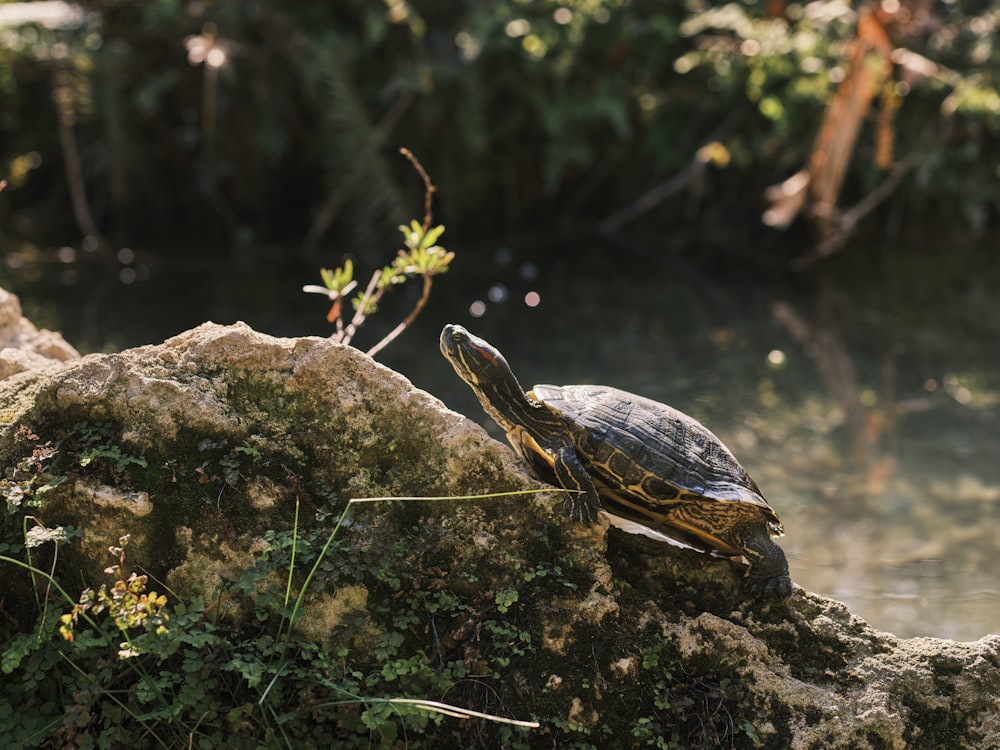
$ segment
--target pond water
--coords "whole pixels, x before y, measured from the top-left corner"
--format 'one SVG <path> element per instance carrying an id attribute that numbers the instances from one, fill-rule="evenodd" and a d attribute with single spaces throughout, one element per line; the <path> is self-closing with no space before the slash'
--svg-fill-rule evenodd
<path id="1" fill-rule="evenodd" d="M 472 394 L 437 353 L 437 335 L 445 321 L 461 323 L 502 349 L 525 387 L 538 383 L 606 383 L 665 402 L 698 418 L 723 439 L 755 479 L 785 524 L 784 546 L 795 583 L 840 600 L 875 627 L 905 636 L 930 635 L 969 641 L 1000 630 L 1000 419 L 1000 271 L 989 261 L 988 242 L 941 250 L 929 248 L 871 261 L 862 248 L 850 249 L 827 262 L 830 294 L 844 348 L 835 374 L 820 345 L 803 343 L 773 316 L 774 301 L 783 299 L 806 320 L 816 316 L 814 279 L 779 273 L 761 280 L 760 266 L 703 271 L 678 257 L 642 257 L 611 251 L 539 256 L 495 247 L 458 251 L 454 272 L 436 280 L 432 301 L 416 324 L 378 358 L 500 437 Z M 0 283 L 20 294 L 27 313 L 40 325 L 61 329 L 71 343 L 88 350 L 154 343 L 208 319 L 225 324 L 239 319 L 273 335 L 326 335 L 324 300 L 298 291 L 304 283 L 318 283 L 318 273 L 279 263 L 234 264 L 223 273 L 153 255 L 149 266 L 120 280 L 94 282 L 86 268 L 57 260 L 54 268 L 74 271 L 69 279 L 35 261 L 2 271 Z M 363 349 L 393 326 L 413 294 L 403 288 L 358 338 Z M 845 374 L 856 383 L 862 421 L 855 426 L 833 391 Z"/>

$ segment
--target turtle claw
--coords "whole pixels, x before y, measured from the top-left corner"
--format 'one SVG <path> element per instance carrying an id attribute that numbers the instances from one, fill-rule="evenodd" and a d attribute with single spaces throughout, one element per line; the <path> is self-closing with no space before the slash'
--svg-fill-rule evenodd
<path id="1" fill-rule="evenodd" d="M 589 525 L 593 523 L 597 520 L 599 507 L 584 495 L 582 496 L 569 496 L 564 502 L 564 506 L 567 513 L 573 521 Z"/>
<path id="2" fill-rule="evenodd" d="M 748 578 L 746 586 L 747 590 L 753 597 L 761 599 L 784 599 L 789 597 L 792 592 L 792 583 L 789 576 L 786 573 L 781 575 L 768 578 Z"/>

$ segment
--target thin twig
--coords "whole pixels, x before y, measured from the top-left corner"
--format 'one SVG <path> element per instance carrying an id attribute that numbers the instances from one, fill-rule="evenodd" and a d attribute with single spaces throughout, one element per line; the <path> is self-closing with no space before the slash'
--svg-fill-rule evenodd
<path id="1" fill-rule="evenodd" d="M 404 147 L 400 147 L 400 153 L 408 159 L 421 177 L 424 183 L 425 191 L 425 196 L 424 200 L 425 212 L 422 228 L 425 234 L 429 229 L 432 219 L 432 196 L 436 189 L 427 173 L 420 162 L 410 150 Z"/>
<path id="2" fill-rule="evenodd" d="M 376 302 L 380 294 L 375 292 L 375 287 L 379 278 L 381 275 L 381 271 L 375 271 L 364 293 L 359 302 L 358 307 L 350 323 L 343 332 L 339 342 L 345 344 L 349 344 L 360 325 L 364 322 L 366 315 L 365 311 L 370 301 L 375 296 Z"/>
<path id="3" fill-rule="evenodd" d="M 705 171 L 706 163 L 695 157 L 686 167 L 652 188 L 632 203 L 606 217 L 599 225 L 600 230 L 605 233 L 612 233 L 623 225 L 633 221 L 654 208 L 675 193 L 686 187 Z"/>
<path id="4" fill-rule="evenodd" d="M 402 333 L 417 317 L 427 302 L 432 285 L 432 278 L 430 273 L 423 273 L 424 282 L 422 293 L 415 306 L 405 319 L 376 344 L 368 350 L 367 355 L 374 356 Z M 408 159 L 423 181 L 425 190 L 424 201 L 425 213 L 422 226 L 422 233 L 427 234 L 433 218 L 432 206 L 433 194 L 436 190 L 428 174 L 418 159 L 409 149 L 402 147 L 399 152 Z"/>
<path id="5" fill-rule="evenodd" d="M 333 337 L 335 341 L 342 342 L 345 335 L 342 312 L 343 302 L 342 297 L 336 301 L 339 303 L 335 321 L 336 332 Z"/>
<path id="6" fill-rule="evenodd" d="M 422 293 L 415 306 L 406 318 L 391 331 L 380 341 L 368 350 L 367 355 L 374 356 L 403 332 L 413 321 L 421 311 L 426 303 L 429 296 L 432 284 L 432 278 L 430 274 L 423 274 L 424 281 Z"/>
<path id="7" fill-rule="evenodd" d="M 633 221 L 650 211 L 669 197 L 691 184 L 703 174 L 707 165 L 700 155 L 703 152 L 699 149 L 689 164 L 666 180 L 654 186 L 630 204 L 617 210 L 599 222 L 598 227 L 604 234 L 612 234 L 622 226 Z M 735 129 L 744 116 L 746 112 L 741 108 L 733 111 L 705 140 L 704 145 L 724 141 Z"/>

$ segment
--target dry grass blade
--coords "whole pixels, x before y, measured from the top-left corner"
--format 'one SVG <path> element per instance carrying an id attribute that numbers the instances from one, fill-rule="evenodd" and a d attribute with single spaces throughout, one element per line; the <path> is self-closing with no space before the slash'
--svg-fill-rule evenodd
<path id="1" fill-rule="evenodd" d="M 529 728 L 536 728 L 540 727 L 540 722 L 509 719 L 472 710 L 460 708 L 452 705 L 424 699 L 392 698 L 385 702 L 395 704 L 411 705 L 423 709 L 462 719 L 479 718 L 494 722 Z"/>

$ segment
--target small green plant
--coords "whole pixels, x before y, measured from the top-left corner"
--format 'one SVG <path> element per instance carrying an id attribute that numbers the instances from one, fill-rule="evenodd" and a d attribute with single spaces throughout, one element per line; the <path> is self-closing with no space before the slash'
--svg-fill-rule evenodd
<path id="1" fill-rule="evenodd" d="M 408 226 L 400 225 L 406 249 L 400 249 L 393 262 L 374 273 L 367 287 L 352 300 L 353 316 L 345 325 L 342 300 L 358 286 L 354 276 L 353 262 L 349 259 L 335 269 L 320 269 L 324 286 L 308 285 L 303 287 L 303 292 L 324 294 L 332 303 L 326 319 L 337 327 L 331 338 L 340 343 L 349 344 L 359 328 L 371 314 L 375 312 L 385 292 L 393 286 L 401 284 L 414 277 L 423 278 L 423 287 L 421 295 L 408 315 L 380 341 L 368 350 L 369 355 L 374 356 L 405 330 L 425 306 L 431 290 L 433 277 L 446 272 L 455 255 L 437 244 L 445 229 L 442 225 L 432 227 L 432 195 L 436 189 L 425 170 L 413 154 L 405 148 L 400 151 L 409 159 L 423 180 L 425 188 L 425 214 L 422 224 L 413 219 Z"/>
<path id="2" fill-rule="evenodd" d="M 262 452 L 257 448 L 246 443 L 230 447 L 227 440 L 214 440 L 210 438 L 204 438 L 198 443 L 197 450 L 210 457 L 193 469 L 200 484 L 208 484 L 221 481 L 228 487 L 235 487 L 253 471 L 266 463 Z"/>
<path id="3" fill-rule="evenodd" d="M 736 736 L 743 735 L 754 745 L 759 744 L 759 738 L 752 722 L 742 714 L 747 695 L 743 683 L 737 679 L 712 675 L 691 674 L 682 663 L 674 645 L 658 635 L 641 654 L 641 668 L 650 674 L 652 681 L 653 714 L 639 718 L 633 726 L 633 736 L 647 747 L 670 748 L 735 747 Z"/>
<path id="4" fill-rule="evenodd" d="M 498 611 L 502 614 L 507 613 L 511 606 L 519 600 L 519 594 L 516 588 L 511 587 L 496 592 L 495 601 Z"/>
<path id="5" fill-rule="evenodd" d="M 101 465 L 117 477 L 126 473 L 130 467 L 146 468 L 148 464 L 145 459 L 125 453 L 116 442 L 116 430 L 114 426 L 105 422 L 92 423 L 80 422 L 73 426 L 73 430 L 79 437 L 81 448 L 79 455 L 79 465 L 84 468 Z"/>

